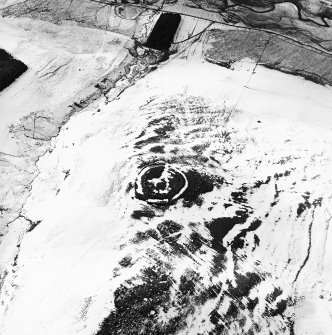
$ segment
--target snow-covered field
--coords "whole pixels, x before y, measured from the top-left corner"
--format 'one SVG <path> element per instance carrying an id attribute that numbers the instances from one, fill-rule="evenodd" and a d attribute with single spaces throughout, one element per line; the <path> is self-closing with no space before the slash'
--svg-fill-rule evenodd
<path id="1" fill-rule="evenodd" d="M 224 67 L 207 62 L 222 63 L 227 57 L 217 47 L 209 54 L 210 40 L 204 31 L 221 28 L 226 36 L 229 27 L 208 21 L 223 17 L 216 12 L 190 7 L 185 3 L 150 1 L 150 5 L 181 13 L 182 17 L 169 57 L 140 46 L 157 17 L 152 9 L 84 2 L 82 9 L 76 1 L 72 6 L 60 1 L 31 2 L 6 10 L 8 17 L 0 19 L 0 46 L 28 66 L 28 70 L 0 94 L 0 335 L 137 335 L 201 335 L 270 334 L 303 335 L 330 335 L 332 327 L 332 238 L 329 227 L 332 216 L 332 88 L 260 66 L 265 48 L 257 50 L 257 59 L 242 58 Z M 139 183 L 150 166 L 164 166 L 178 172 L 185 181 L 185 189 L 178 185 L 179 199 L 162 205 L 145 202 Z M 319 29 L 309 20 L 303 22 L 316 34 L 328 34 L 328 29 Z M 0 9 L 22 1 L 6 0 L 0 3 Z M 161 187 L 162 177 L 155 176 L 150 185 Z M 274 13 L 282 7 L 296 9 L 293 4 L 277 4 Z M 322 52 L 319 48 L 302 45 L 305 51 Z M 34 11 L 25 6 L 32 2 Z"/>
<path id="2" fill-rule="evenodd" d="M 112 311 L 110 334 L 129 334 L 128 326 L 142 327 L 144 315 L 140 308 L 150 309 L 146 334 L 154 334 L 153 327 L 166 330 L 177 316 L 174 334 L 204 334 L 224 328 L 223 333 L 290 334 L 293 319 L 295 334 L 328 334 L 331 327 L 331 235 L 329 231 L 331 196 L 331 89 L 313 84 L 300 78 L 257 67 L 253 75 L 250 61 L 237 62 L 231 70 L 199 61 L 172 59 L 122 94 L 119 99 L 107 104 L 103 102 L 73 116 L 53 142 L 52 150 L 38 161 L 39 174 L 33 182 L 31 195 L 24 207 L 24 215 L 39 224 L 23 238 L 14 273 L 8 275 L 2 294 L 3 319 L 1 334 L 95 334 L 100 324 Z M 161 209 L 135 199 L 133 185 L 141 168 L 155 162 L 169 162 L 186 173 L 193 170 L 213 184 L 211 188 L 192 201 L 181 199 L 174 205 Z M 121 300 L 116 293 L 120 286 L 139 291 L 140 284 L 155 285 L 143 275 L 146 269 L 152 269 L 160 276 L 171 278 L 172 282 L 162 293 L 162 298 L 155 301 L 147 293 L 133 297 L 120 313 Z M 177 224 L 172 240 L 162 234 L 162 226 L 169 220 Z M 194 290 L 183 293 L 180 285 L 184 278 L 190 278 Z M 228 223 L 223 235 L 214 231 L 215 226 Z M 193 232 L 202 243 L 194 249 Z M 202 298 L 212 286 L 216 291 L 214 295 Z M 255 300 L 254 309 L 248 306 Z"/>
<path id="3" fill-rule="evenodd" d="M 0 181 L 0 201 L 2 210 L 0 220 L 0 235 L 6 234 L 8 230 L 8 223 L 16 219 L 29 193 L 31 183 L 37 172 L 35 164 L 39 156 L 43 155 L 49 148 L 51 138 L 57 135 L 62 125 L 75 109 L 79 109 L 80 105 L 88 104 L 102 94 L 94 86 L 111 73 L 115 79 L 121 67 L 133 60 L 126 48 L 131 46 L 133 42 L 127 37 L 114 33 L 101 31 L 96 29 L 75 27 L 67 24 L 60 26 L 45 22 L 22 18 L 9 18 L 0 20 L 0 46 L 22 61 L 28 66 L 28 70 L 17 80 L 0 94 L 0 166 L 1 170 Z M 0 262 L 2 270 L 4 265 Z M 12 252 L 17 252 L 15 247 Z"/>
<path id="4" fill-rule="evenodd" d="M 17 123 L 22 116 L 26 116 L 30 112 L 43 112 L 51 117 L 61 119 L 68 111 L 68 104 L 74 100 L 85 97 L 78 95 L 85 89 L 89 90 L 92 83 L 96 83 L 113 68 L 116 68 L 127 55 L 126 47 L 130 47 L 132 43 L 130 39 L 118 34 L 87 28 L 83 29 L 72 25 L 65 25 L 59 26 L 45 22 L 28 19 L 2 19 L 0 23 L 0 30 L 1 36 L 0 47 L 4 48 L 26 64 L 30 68 L 21 79 L 1 93 L 1 148 L 3 152 L 9 140 L 6 130 L 11 123 Z"/>

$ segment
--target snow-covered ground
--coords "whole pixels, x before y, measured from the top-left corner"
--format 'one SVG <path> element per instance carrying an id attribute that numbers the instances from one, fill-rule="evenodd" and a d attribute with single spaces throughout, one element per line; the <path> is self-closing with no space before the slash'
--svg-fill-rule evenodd
<path id="1" fill-rule="evenodd" d="M 33 112 L 42 111 L 54 118 L 62 119 L 64 114 L 68 113 L 69 103 L 84 97 L 82 90 L 89 89 L 112 69 L 117 67 L 127 55 L 126 47 L 130 47 L 132 42 L 128 37 L 114 33 L 88 28 L 83 28 L 72 25 L 56 25 L 41 21 L 22 19 L 1 19 L 0 24 L 0 30 L 1 36 L 0 47 L 5 49 L 26 64 L 29 69 L 18 81 L 1 93 L 1 120 L 0 139 L 1 151 L 5 150 L 7 145 L 11 145 L 7 130 L 10 125 L 18 122 L 21 117 Z"/>
<path id="2" fill-rule="evenodd" d="M 206 62 L 204 56 L 210 47 L 205 31 L 212 28 L 227 31 L 228 25 L 217 25 L 223 16 L 215 12 L 191 7 L 183 2 L 149 1 L 150 5 L 183 14 L 171 51 L 176 54 L 159 64 L 162 54 L 140 47 L 157 17 L 156 12 L 135 6 L 107 6 L 102 3 L 53 1 L 42 2 L 38 0 L 12 7 L 0 21 L 0 46 L 25 63 L 30 68 L 0 95 L 0 335 L 172 334 L 205 335 L 263 334 L 330 335 L 332 327 L 332 244 L 330 231 L 332 192 L 332 93 L 331 87 L 318 85 L 298 77 L 257 66 L 265 49 L 258 52 L 261 56 L 255 61 L 245 58 L 233 63 L 229 69 Z M 166 164 L 187 178 L 188 186 L 175 203 L 163 206 L 149 204 L 137 198 L 137 178 L 149 166 Z M 280 10 L 299 18 L 294 4 L 276 4 L 270 19 Z M 299 22 L 319 36 L 327 34 L 330 28 L 322 29 L 307 20 Z M 0 9 L 23 2 L 19 0 L 3 0 Z M 224 60 L 217 49 L 215 62 Z M 30 3 L 36 5 L 31 13 Z"/>
<path id="3" fill-rule="evenodd" d="M 148 267 L 168 274 L 173 280 L 167 298 L 151 305 L 150 322 L 165 328 L 176 315 L 181 318 L 174 334 L 207 334 L 225 324 L 224 334 L 289 334 L 293 319 L 295 334 L 329 334 L 331 327 L 331 254 L 332 242 L 329 230 L 331 200 L 332 88 L 319 86 L 302 79 L 258 66 L 251 74 L 255 64 L 245 59 L 228 69 L 196 60 L 173 58 L 123 93 L 120 98 L 108 104 L 102 101 L 80 114 L 74 115 L 53 141 L 52 150 L 37 161 L 39 174 L 33 182 L 31 193 L 23 210 L 24 216 L 39 224 L 23 238 L 14 272 L 7 276 L 2 292 L 2 335 L 95 334 L 104 318 L 118 309 L 114 294 L 121 285 L 134 288 L 146 282 L 142 274 Z M 154 207 L 136 199 L 133 185 L 139 172 L 145 165 L 154 162 L 168 162 L 185 172 L 194 170 L 213 179 L 213 189 L 201 194 L 199 202 L 187 203 L 181 199 L 173 206 L 165 208 Z M 137 243 L 137 232 L 158 231 L 166 219 L 180 224 L 181 236 L 175 236 L 178 249 L 165 238 L 149 238 Z M 197 301 L 188 293 L 184 302 L 179 297 L 179 282 L 189 273 L 198 274 L 193 281 L 196 298 L 214 285 L 220 288 L 215 296 Z M 139 329 L 142 316 L 132 317 L 124 312 L 119 317 L 123 331 L 109 330 L 110 334 L 130 334 L 125 326 L 131 323 Z M 235 220 L 230 230 L 222 237 L 215 236 L 211 227 L 217 220 L 227 218 Z M 250 287 L 247 295 L 240 295 L 240 278 L 254 278 L 260 278 Z M 205 242 L 197 250 L 189 252 L 188 244 L 194 231 Z M 223 258 L 219 258 L 214 240 L 225 248 Z M 138 310 L 147 298 L 143 295 L 139 301 L 128 307 Z M 227 314 L 231 304 L 236 304 L 236 317 Z M 133 214 L 140 211 L 151 213 L 138 218 Z M 129 265 L 118 265 L 126 257 L 130 260 Z M 219 322 L 211 317 L 213 313 L 221 316 Z M 256 304 L 252 310 L 247 306 L 256 299 Z M 278 312 L 284 302 L 287 306 L 282 313 Z"/>
<path id="4" fill-rule="evenodd" d="M 128 37 L 113 33 L 90 28 L 84 28 L 66 24 L 60 26 L 46 22 L 22 18 L 9 18 L 0 20 L 0 47 L 5 49 L 28 66 L 28 70 L 10 86 L 0 93 L 0 167 L 1 171 L 0 180 L 0 202 L 2 210 L 0 220 L 0 235 L 8 233 L 8 224 L 17 218 L 30 190 L 32 181 L 38 172 L 35 165 L 38 158 L 50 148 L 50 140 L 57 135 L 62 125 L 76 108 L 75 103 L 79 106 L 89 103 L 102 94 L 95 86 L 104 78 L 111 75 L 116 79 L 122 66 L 129 63 L 132 59 L 126 48 L 131 47 L 133 43 Z M 2 256 L 15 254 L 18 235 L 11 231 L 13 248 L 8 248 L 4 241 L 1 245 Z M 7 257 L 6 262 L 0 261 L 1 273 L 6 267 Z M 21 218 L 19 222 L 23 232 L 26 225 Z"/>

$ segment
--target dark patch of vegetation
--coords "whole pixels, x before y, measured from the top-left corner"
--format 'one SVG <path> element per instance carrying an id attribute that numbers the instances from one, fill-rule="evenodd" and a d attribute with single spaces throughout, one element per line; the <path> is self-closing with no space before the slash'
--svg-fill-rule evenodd
<path id="1" fill-rule="evenodd" d="M 304 201 L 298 204 L 297 213 L 297 217 L 301 216 L 301 215 L 306 209 L 310 209 L 311 205 L 311 203 L 309 201 L 310 194 L 309 193 L 305 193 L 305 194 L 301 196 L 303 197 Z"/>
<path id="2" fill-rule="evenodd" d="M 247 203 L 246 195 L 246 191 L 249 189 L 245 186 L 242 186 L 241 189 L 236 192 L 232 192 L 231 195 L 232 199 L 235 203 L 240 204 Z"/>
<path id="3" fill-rule="evenodd" d="M 254 235 L 254 248 L 258 246 L 259 246 L 260 242 L 260 241 L 259 237 L 255 234 Z"/>
<path id="4" fill-rule="evenodd" d="M 288 324 L 290 335 L 295 335 L 295 331 L 294 327 L 295 323 L 294 320 L 289 319 Z"/>
<path id="5" fill-rule="evenodd" d="M 217 311 L 218 310 L 213 310 L 210 314 L 210 321 L 214 326 L 214 332 L 209 333 L 209 335 L 216 334 L 220 334 L 223 332 L 224 328 L 224 321 L 221 316 Z"/>
<path id="6" fill-rule="evenodd" d="M 35 222 L 31 221 L 30 222 L 30 226 L 27 231 L 28 232 L 30 232 L 34 230 L 41 222 L 41 220 L 39 220 Z"/>
<path id="7" fill-rule="evenodd" d="M 258 188 L 262 185 L 264 185 L 268 184 L 271 180 L 271 176 L 268 176 L 266 180 L 264 181 L 260 180 L 255 182 L 254 187 L 254 188 Z"/>
<path id="8" fill-rule="evenodd" d="M 315 199 L 312 204 L 313 204 L 314 207 L 318 207 L 317 206 L 321 207 L 321 205 L 323 198 L 321 197 L 316 199 Z"/>
<path id="9" fill-rule="evenodd" d="M 155 146 L 150 148 L 150 151 L 154 153 L 165 153 L 164 148 L 164 146 L 158 145 L 160 146 Z"/>
<path id="10" fill-rule="evenodd" d="M 159 236 L 157 231 L 153 229 L 149 229 L 143 232 L 141 231 L 137 232 L 135 238 L 131 241 L 134 243 L 140 243 L 145 241 L 151 238 L 156 239 L 154 240 L 159 240 Z"/>
<path id="11" fill-rule="evenodd" d="M 231 301 L 228 309 L 226 313 L 226 317 L 229 318 L 236 318 L 238 314 L 238 308 L 233 301 Z"/>
<path id="12" fill-rule="evenodd" d="M 123 258 L 119 261 L 119 265 L 121 265 L 123 267 L 130 267 L 132 264 L 132 258 L 131 256 L 127 256 Z"/>
<path id="13" fill-rule="evenodd" d="M 258 297 L 254 298 L 256 299 L 252 299 L 248 298 L 248 301 L 247 306 L 248 310 L 253 311 L 256 306 L 257 305 L 259 301 Z"/>
<path id="14" fill-rule="evenodd" d="M 5 51 L 1 49 L 0 50 L 0 92 L 7 87 L 13 82 L 23 73 L 27 70 L 27 66 L 23 63 L 20 61 L 15 59 L 9 54 Z"/>
<path id="15" fill-rule="evenodd" d="M 175 128 L 172 116 L 165 116 L 156 118 L 149 122 L 147 126 L 147 129 L 153 128 L 154 135 L 151 136 L 145 139 L 140 139 L 147 134 L 145 130 L 136 138 L 140 140 L 135 143 L 135 148 L 140 149 L 149 144 L 153 144 L 160 143 L 161 141 L 170 137 L 169 133 L 174 132 Z M 150 148 L 150 151 L 158 153 L 163 153 L 163 145 L 157 145 Z"/>
<path id="16" fill-rule="evenodd" d="M 17 254 L 14 259 L 13 266 L 17 266 L 18 254 Z M 1 285 L 0 287 L 1 289 Z"/>
<path id="17" fill-rule="evenodd" d="M 267 307 L 264 313 L 265 314 L 272 317 L 283 314 L 287 307 L 288 301 L 287 299 L 282 299 L 277 303 L 275 308 L 273 308 Z"/>
<path id="18" fill-rule="evenodd" d="M 143 335 L 155 335 L 174 334 L 181 326 L 181 316 L 173 318 L 166 323 L 162 323 L 158 321 L 159 308 L 163 308 L 167 309 L 170 299 L 170 289 L 173 283 L 171 277 L 166 273 L 159 269 L 152 268 L 148 268 L 143 271 L 141 276 L 142 284 L 134 285 L 129 281 L 120 286 L 114 293 L 114 301 L 115 309 L 110 314 L 102 323 L 99 330 L 96 335 L 134 335 L 139 333 Z"/>
<path id="19" fill-rule="evenodd" d="M 129 182 L 125 192 L 128 193 L 132 190 L 131 189 L 135 188 L 134 187 L 134 184 L 131 182 Z"/>
<path id="20" fill-rule="evenodd" d="M 196 303 L 196 298 L 198 293 L 196 289 L 196 284 L 200 282 L 201 277 L 200 276 L 197 272 L 193 271 L 188 271 L 186 274 L 181 276 L 178 290 L 177 295 L 177 302 L 181 305 L 190 306 Z M 197 286 L 200 287 L 200 285 Z"/>
<path id="21" fill-rule="evenodd" d="M 164 136 L 169 132 L 171 132 L 175 130 L 175 128 L 173 124 L 172 119 L 169 117 L 163 116 L 165 117 L 158 118 L 151 121 L 149 123 L 147 127 L 148 129 L 151 127 L 158 126 L 153 130 L 157 135 Z"/>
<path id="22" fill-rule="evenodd" d="M 186 246 L 191 253 L 194 253 L 201 248 L 203 244 L 207 244 L 208 242 L 207 240 L 203 238 L 200 234 L 196 232 L 192 232 L 189 237 L 189 243 L 186 244 Z"/>
<path id="23" fill-rule="evenodd" d="M 222 288 L 222 284 L 216 284 L 211 286 L 210 286 L 206 292 L 207 292 L 207 296 L 209 299 L 213 299 L 217 297 L 220 293 Z"/>
<path id="24" fill-rule="evenodd" d="M 209 229 L 212 239 L 211 246 L 217 253 L 213 259 L 213 267 L 211 270 L 214 275 L 216 275 L 224 270 L 226 261 L 227 260 L 226 255 L 227 250 L 223 243 L 224 237 L 232 230 L 235 225 L 245 223 L 249 215 L 246 210 L 238 210 L 235 217 L 224 217 L 215 219 L 205 225 Z"/>
<path id="25" fill-rule="evenodd" d="M 9 211 L 9 208 L 5 207 L 2 205 L 0 205 L 0 214 L 4 213 L 5 212 Z"/>
<path id="26" fill-rule="evenodd" d="M 227 250 L 226 249 L 223 245 L 222 241 L 223 239 L 232 228 L 237 224 L 245 222 L 245 221 L 247 217 L 245 215 L 243 219 L 240 217 L 237 216 L 233 217 L 227 217 L 215 219 L 206 225 L 209 230 L 212 237 L 213 237 L 212 244 L 212 248 L 218 252 L 224 252 Z"/>
<path id="27" fill-rule="evenodd" d="M 225 253 L 227 249 L 223 245 L 223 239 L 228 233 L 235 225 L 245 223 L 249 215 L 246 210 L 236 211 L 236 216 L 232 217 L 224 217 L 215 219 L 205 225 L 209 230 L 212 237 L 212 248 L 218 252 Z"/>
<path id="28" fill-rule="evenodd" d="M 210 146 L 210 143 L 205 143 L 203 144 L 198 144 L 191 147 L 192 150 L 199 154 L 203 154 L 206 149 Z"/>
<path id="29" fill-rule="evenodd" d="M 322 200 L 322 198 L 321 197 L 316 199 L 311 203 L 309 202 L 310 194 L 311 193 L 307 192 L 302 196 L 304 200 L 304 201 L 298 204 L 297 213 L 297 217 L 300 217 L 304 211 L 311 208 L 311 206 L 314 206 L 315 209 L 317 206 L 321 206 Z"/>
<path id="30" fill-rule="evenodd" d="M 222 283 L 220 282 L 218 283 L 210 286 L 203 290 L 198 292 L 196 291 L 194 296 L 193 303 L 195 305 L 204 305 L 207 301 L 211 299 L 215 299 L 220 295 L 222 288 Z M 224 298 L 224 295 L 221 295 L 219 298 L 218 304 L 221 304 Z M 200 284 L 196 286 L 200 287 Z"/>
<path id="31" fill-rule="evenodd" d="M 183 203 L 185 207 L 190 207 L 194 204 L 201 204 L 202 200 L 200 197 L 202 194 L 207 193 L 212 191 L 214 187 L 214 183 L 213 178 L 205 174 L 193 170 L 189 170 L 191 171 L 186 172 L 186 177 L 188 181 L 188 186 L 186 190 L 183 194 L 184 201 Z"/>
<path id="32" fill-rule="evenodd" d="M 189 252 L 183 244 L 179 243 L 178 244 L 178 240 L 181 235 L 181 233 L 178 234 L 166 237 L 160 242 L 163 243 L 167 243 L 171 248 L 171 253 L 176 255 L 180 257 L 184 255 L 184 256 L 191 257 L 190 253 Z"/>
<path id="33" fill-rule="evenodd" d="M 283 173 L 276 173 L 274 176 L 275 179 L 278 180 L 283 177 L 288 177 L 291 173 L 291 171 L 287 170 Z"/>
<path id="34" fill-rule="evenodd" d="M 195 284 L 194 280 L 185 276 L 181 276 L 180 281 L 179 288 L 180 292 L 184 295 L 189 294 L 189 295 L 193 295 L 195 291 Z"/>
<path id="35" fill-rule="evenodd" d="M 160 136 L 150 136 L 150 137 L 144 140 L 141 140 L 135 143 L 135 148 L 137 149 L 141 149 L 145 146 L 149 144 L 157 143 L 161 141 L 162 139 L 162 137 Z"/>
<path id="36" fill-rule="evenodd" d="M 163 237 L 166 237 L 177 232 L 178 232 L 183 229 L 183 226 L 171 220 L 167 220 L 163 222 L 159 224 L 158 223 L 157 229 Z"/>
<path id="37" fill-rule="evenodd" d="M 151 210 L 150 209 L 147 209 L 143 210 L 134 210 L 131 215 L 131 217 L 138 220 L 142 218 L 142 217 L 151 218 L 155 217 L 155 213 Z"/>
<path id="38" fill-rule="evenodd" d="M 232 296 L 236 298 L 240 298 L 248 296 L 251 289 L 261 282 L 262 279 L 258 274 L 254 273 L 249 273 L 249 272 L 244 275 L 241 274 L 237 272 L 235 272 L 236 281 L 236 285 L 234 288 L 231 283 L 230 286 L 228 290 L 231 295 Z"/>
<path id="39" fill-rule="evenodd" d="M 226 269 L 226 268 L 225 264 L 227 260 L 226 253 L 226 248 L 215 255 L 214 254 L 213 261 L 213 266 L 211 269 L 212 274 L 215 276 L 216 276 L 222 271 Z"/>
<path id="40" fill-rule="evenodd" d="M 231 244 L 231 247 L 233 252 L 237 250 L 237 249 L 241 249 L 244 247 L 245 239 L 246 236 L 248 232 L 252 232 L 258 229 L 260 226 L 262 222 L 261 220 L 257 219 L 253 221 L 247 229 L 243 229 L 233 240 Z"/>
<path id="41" fill-rule="evenodd" d="M 275 287 L 272 293 L 267 296 L 266 300 L 270 303 L 271 303 L 276 300 L 278 296 L 280 296 L 283 292 L 280 288 L 276 287 Z"/>

